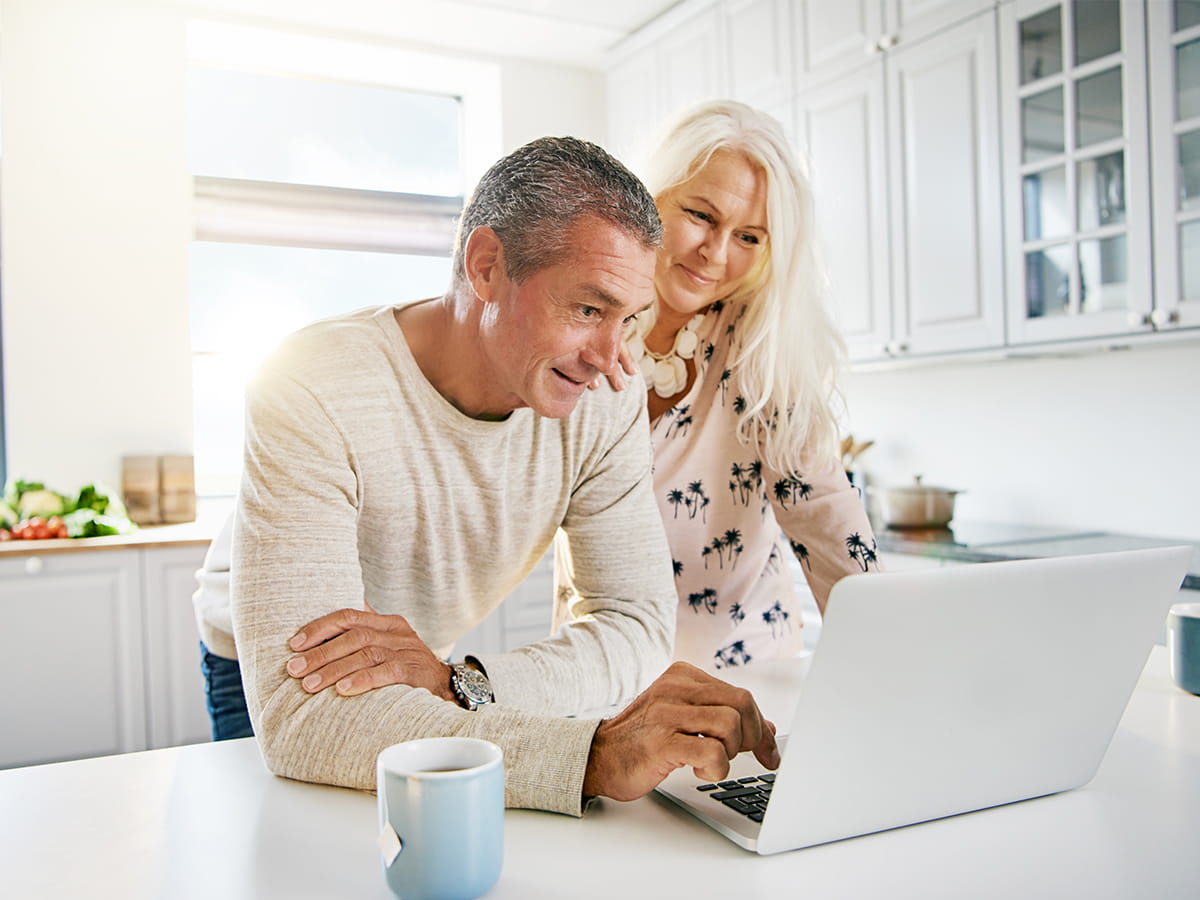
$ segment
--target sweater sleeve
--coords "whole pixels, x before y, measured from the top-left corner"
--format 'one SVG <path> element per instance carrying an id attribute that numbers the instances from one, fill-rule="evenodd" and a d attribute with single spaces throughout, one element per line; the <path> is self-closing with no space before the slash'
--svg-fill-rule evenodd
<path id="1" fill-rule="evenodd" d="M 562 529 L 566 541 L 559 546 L 559 561 L 570 569 L 557 598 L 553 636 L 504 655 L 478 654 L 501 700 L 519 697 L 523 709 L 566 714 L 627 704 L 668 666 L 673 648 L 676 598 L 665 531 L 653 496 L 652 453 L 643 390 L 638 382 L 614 399 L 616 406 L 602 438 L 592 449 L 574 488 Z"/>
<path id="2" fill-rule="evenodd" d="M 769 473 L 768 493 L 776 518 L 796 555 L 819 608 L 823 614 L 832 585 L 846 575 L 878 570 L 877 548 L 872 529 L 858 491 L 850 484 L 841 466 L 835 458 L 830 457 L 805 467 L 803 474 Z"/>
<path id="3" fill-rule="evenodd" d="M 267 372 L 247 392 L 246 439 L 243 480 L 236 513 L 231 584 L 233 624 L 251 717 L 267 767 L 277 774 L 299 780 L 372 790 L 377 753 L 393 743 L 427 736 L 458 735 L 486 738 L 500 745 L 506 757 L 506 805 L 581 815 L 583 777 L 597 720 L 559 718 L 501 703 L 472 713 L 420 690 L 396 684 L 347 699 L 328 689 L 309 696 L 284 669 L 292 654 L 286 642 L 305 623 L 339 608 L 361 606 L 365 595 L 357 548 L 357 511 L 360 490 L 351 449 L 313 393 L 285 374 Z"/>

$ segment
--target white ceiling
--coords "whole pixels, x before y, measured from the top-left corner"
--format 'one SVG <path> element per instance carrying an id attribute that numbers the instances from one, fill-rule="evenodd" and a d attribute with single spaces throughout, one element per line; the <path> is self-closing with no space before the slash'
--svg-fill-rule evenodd
<path id="1" fill-rule="evenodd" d="M 324 31 L 341 36 L 363 35 L 379 39 L 408 41 L 453 50 L 497 56 L 522 58 L 586 68 L 602 68 L 609 49 L 681 0 L 185 0 L 184 5 L 191 10 L 218 12 L 228 18 L 247 23 L 279 23 Z"/>

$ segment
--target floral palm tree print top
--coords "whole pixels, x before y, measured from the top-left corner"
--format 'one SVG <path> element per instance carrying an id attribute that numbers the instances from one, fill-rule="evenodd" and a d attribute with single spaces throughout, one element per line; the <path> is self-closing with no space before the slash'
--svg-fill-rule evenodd
<path id="1" fill-rule="evenodd" d="M 738 441 L 737 414 L 746 407 L 732 365 L 744 304 L 713 303 L 698 329 L 697 376 L 689 394 L 651 423 L 655 491 L 670 542 L 678 597 L 676 657 L 710 670 L 792 655 L 803 648 L 800 606 L 786 554 L 794 554 L 821 609 L 834 582 L 848 574 L 878 570 L 876 543 L 860 497 L 833 456 L 807 472 L 780 472 L 769 468 L 754 446 Z"/>

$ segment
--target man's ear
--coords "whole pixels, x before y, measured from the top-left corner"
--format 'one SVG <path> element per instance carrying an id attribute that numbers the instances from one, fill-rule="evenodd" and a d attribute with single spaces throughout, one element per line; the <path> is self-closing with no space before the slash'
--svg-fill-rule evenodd
<path id="1" fill-rule="evenodd" d="M 488 226 L 476 226 L 468 237 L 464 253 L 464 269 L 467 280 L 478 297 L 485 302 L 492 302 L 498 285 L 506 278 L 506 269 L 503 245 L 495 231 Z"/>

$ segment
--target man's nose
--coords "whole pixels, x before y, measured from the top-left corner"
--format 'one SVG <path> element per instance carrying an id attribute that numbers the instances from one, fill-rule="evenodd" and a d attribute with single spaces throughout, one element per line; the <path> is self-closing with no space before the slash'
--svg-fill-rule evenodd
<path id="1" fill-rule="evenodd" d="M 624 330 L 623 324 L 619 321 L 613 326 L 606 326 L 598 330 L 586 347 L 585 362 L 602 372 L 607 372 L 613 369 L 617 363 Z"/>

